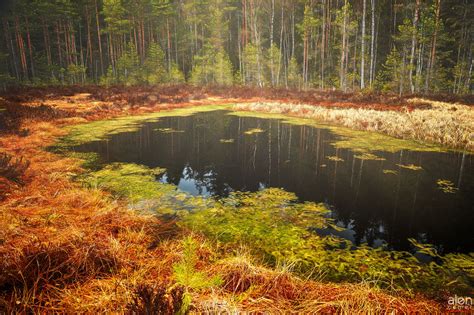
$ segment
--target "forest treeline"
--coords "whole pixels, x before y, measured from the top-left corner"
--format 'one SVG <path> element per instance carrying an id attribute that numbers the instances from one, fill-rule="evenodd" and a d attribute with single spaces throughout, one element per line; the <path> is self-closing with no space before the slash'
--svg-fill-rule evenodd
<path id="1" fill-rule="evenodd" d="M 0 44 L 0 85 L 5 86 L 19 84 L 43 85 L 68 84 L 152 84 L 189 82 L 198 85 L 245 85 L 267 87 L 338 89 L 343 91 L 366 90 L 390 91 L 397 93 L 472 93 L 473 62 L 474 2 L 469 0 L 155 0 L 16 0 L 1 6 L 2 38 Z"/>

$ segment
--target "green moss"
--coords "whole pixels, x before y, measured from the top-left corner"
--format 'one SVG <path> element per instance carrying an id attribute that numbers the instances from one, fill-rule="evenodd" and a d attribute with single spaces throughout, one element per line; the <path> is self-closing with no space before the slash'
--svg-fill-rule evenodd
<path id="1" fill-rule="evenodd" d="M 106 190 L 121 198 L 125 198 L 132 202 L 131 208 L 138 210 L 152 210 L 161 215 L 182 215 L 192 210 L 196 211 L 213 206 L 214 200 L 201 197 L 196 197 L 179 191 L 175 185 L 158 182 L 156 176 L 160 175 L 166 171 L 162 168 L 149 168 L 145 166 L 131 163 L 112 163 L 99 170 L 89 172 L 81 176 L 79 180 L 84 184 L 90 187 Z"/>
<path id="2" fill-rule="evenodd" d="M 100 157 L 98 153 L 92 152 L 80 152 L 70 151 L 67 151 L 63 152 L 65 156 L 72 158 L 78 159 L 82 161 L 81 166 L 87 169 L 97 169 L 98 165 L 99 165 Z"/>
<path id="3" fill-rule="evenodd" d="M 444 152 L 446 150 L 438 146 L 431 145 L 408 140 L 400 139 L 374 132 L 354 130 L 349 128 L 320 123 L 313 119 L 292 117 L 281 114 L 266 113 L 258 112 L 235 111 L 228 114 L 243 117 L 250 117 L 266 119 L 280 119 L 284 123 L 295 125 L 304 125 L 327 129 L 340 138 L 331 144 L 337 148 L 349 149 L 356 152 L 366 153 L 373 151 L 377 151 L 396 152 L 402 150 L 422 151 L 431 152 Z"/>
<path id="4" fill-rule="evenodd" d="M 104 167 L 103 169 L 85 174 L 82 179 L 82 182 L 92 187 L 107 190 L 136 202 L 145 199 L 160 198 L 167 194 L 176 192 L 176 186 L 164 184 L 156 181 L 156 176 L 166 171 L 160 168 L 152 169 L 136 164 L 118 163 L 114 163 Z"/>

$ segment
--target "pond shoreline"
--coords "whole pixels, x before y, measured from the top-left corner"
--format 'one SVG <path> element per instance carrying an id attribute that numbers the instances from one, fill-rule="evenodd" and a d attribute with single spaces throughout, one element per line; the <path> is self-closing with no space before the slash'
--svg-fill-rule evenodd
<path id="1" fill-rule="evenodd" d="M 127 209 L 127 200 L 117 199 L 102 190 L 82 187 L 72 179 L 84 172 L 80 159 L 61 156 L 44 150 L 66 134 L 64 127 L 86 122 L 199 105 L 237 103 L 237 99 L 210 98 L 186 102 L 158 103 L 151 106 L 122 106 L 110 101 L 91 100 L 89 95 L 73 95 L 47 99 L 33 98 L 19 104 L 7 100 L 7 110 L 18 105 L 15 115 L 17 132 L 0 135 L 1 152 L 17 159 L 12 168 L 20 169 L 25 160 L 29 165 L 9 179 L 0 179 L 0 188 L 4 193 L 4 200 L 0 202 L 1 215 L 0 252 L 1 259 L 0 288 L 0 310 L 33 311 L 63 310 L 67 312 L 94 311 L 127 311 L 135 299 L 145 298 L 149 292 L 167 292 L 171 297 L 166 300 L 158 294 L 154 298 L 162 299 L 168 310 L 173 310 L 173 299 L 182 298 L 173 284 L 175 277 L 172 266 L 183 260 L 184 239 L 190 232 L 169 222 L 161 222 L 155 216 L 141 214 Z M 224 311 L 275 311 L 282 309 L 304 312 L 314 311 L 327 312 L 376 312 L 393 310 L 399 312 L 439 312 L 444 306 L 447 296 L 440 296 L 438 302 L 425 297 L 401 292 L 395 293 L 374 288 L 366 284 L 344 284 L 326 283 L 298 278 L 287 269 L 269 269 L 245 253 L 237 256 L 230 254 L 229 248 L 217 248 L 214 242 L 199 235 L 191 235 L 197 244 L 197 260 L 194 269 L 222 275 L 224 284 L 214 289 L 206 288 L 192 292 L 192 310 L 198 312 L 210 309 Z M 247 283 L 244 289 L 239 283 Z"/>

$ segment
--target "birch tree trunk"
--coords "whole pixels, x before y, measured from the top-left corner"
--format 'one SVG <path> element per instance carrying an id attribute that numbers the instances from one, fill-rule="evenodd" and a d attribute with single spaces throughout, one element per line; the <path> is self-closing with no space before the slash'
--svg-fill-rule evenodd
<path id="1" fill-rule="evenodd" d="M 361 45 L 361 67 L 360 71 L 361 75 L 360 88 L 363 89 L 365 88 L 365 44 L 366 24 L 366 0 L 363 0 L 363 9 L 362 24 Z"/>

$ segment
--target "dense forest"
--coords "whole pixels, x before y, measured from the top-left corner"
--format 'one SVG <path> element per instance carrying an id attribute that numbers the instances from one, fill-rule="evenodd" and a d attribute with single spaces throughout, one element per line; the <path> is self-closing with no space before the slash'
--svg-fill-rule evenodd
<path id="1" fill-rule="evenodd" d="M 4 3 L 1 8 L 2 34 L 0 44 L 0 83 L 3 87 L 16 84 L 36 85 L 79 84 L 152 84 L 189 82 L 198 85 L 244 85 L 272 87 L 338 89 L 343 91 L 368 90 L 391 91 L 397 93 L 472 93 L 474 14 L 474 2 L 466 0 L 168 0 L 21 0 Z"/>

